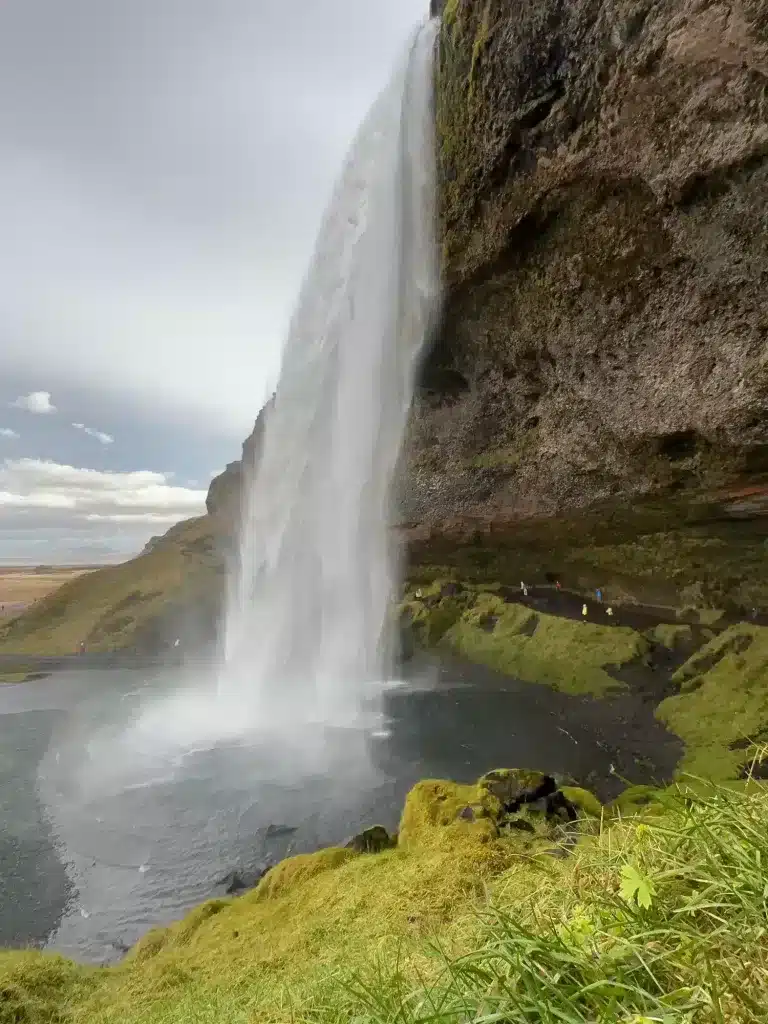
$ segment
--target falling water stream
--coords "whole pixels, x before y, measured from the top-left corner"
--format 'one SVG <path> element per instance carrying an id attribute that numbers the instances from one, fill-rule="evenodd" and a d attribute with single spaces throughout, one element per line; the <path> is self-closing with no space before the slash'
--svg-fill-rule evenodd
<path id="1" fill-rule="evenodd" d="M 435 167 L 432 98 L 432 65 L 437 23 L 432 21 L 417 30 L 403 65 L 375 104 L 355 140 L 321 228 L 314 257 L 289 333 L 278 390 L 267 420 L 260 459 L 246 478 L 238 571 L 227 610 L 225 660 L 221 670 L 220 693 L 235 698 L 259 724 L 304 721 L 336 724 L 353 720 L 375 684 L 388 676 L 390 647 L 386 627 L 396 565 L 389 534 L 391 487 L 411 399 L 414 367 L 435 313 L 439 293 L 434 218 Z"/>

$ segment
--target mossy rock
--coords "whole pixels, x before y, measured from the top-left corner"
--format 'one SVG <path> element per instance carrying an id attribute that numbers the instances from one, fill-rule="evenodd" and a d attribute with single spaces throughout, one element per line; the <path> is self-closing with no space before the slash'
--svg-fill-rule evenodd
<path id="1" fill-rule="evenodd" d="M 267 873 L 254 891 L 253 896 L 257 900 L 273 898 L 295 885 L 299 884 L 320 873 L 333 870 L 359 855 L 354 850 L 337 847 L 332 847 L 307 854 L 300 854 L 282 861 Z"/>
<path id="2" fill-rule="evenodd" d="M 445 633 L 439 646 L 461 656 L 527 682 L 544 683 L 562 692 L 582 695 L 605 696 L 627 688 L 607 671 L 644 658 L 651 649 L 648 640 L 633 629 L 565 619 L 542 612 L 534 612 L 522 605 L 506 602 L 497 595 L 481 593 Z"/>
<path id="3" fill-rule="evenodd" d="M 443 832 L 459 829 L 474 829 L 489 837 L 495 835 L 496 829 L 493 820 L 500 812 L 500 804 L 488 791 L 477 785 L 462 785 L 444 780 L 423 780 L 415 785 L 407 796 L 400 823 L 398 845 L 405 848 L 443 841 Z M 467 814 L 467 808 L 471 809 L 471 815 Z"/>
<path id="4" fill-rule="evenodd" d="M 461 616 L 468 606 L 474 599 L 474 595 L 455 580 L 447 579 L 437 579 L 427 586 L 408 588 L 399 608 L 401 629 L 409 634 L 416 646 L 427 648 L 435 647 Z"/>
<path id="5" fill-rule="evenodd" d="M 392 848 L 397 845 L 397 840 L 389 834 L 386 828 L 380 825 L 375 825 L 365 829 L 351 838 L 345 845 L 345 849 L 351 850 L 356 853 L 378 853 L 386 849 Z"/>
<path id="6" fill-rule="evenodd" d="M 648 632 L 647 636 L 653 642 L 661 645 L 670 650 L 673 650 L 682 645 L 693 641 L 693 631 L 689 625 L 678 625 L 663 623 L 658 625 Z"/>
<path id="7" fill-rule="evenodd" d="M 499 810 L 528 802 L 554 791 L 556 787 L 551 777 L 536 771 L 516 769 L 497 769 L 483 775 L 478 783 L 478 787 L 488 793 L 498 805 Z"/>
<path id="8" fill-rule="evenodd" d="M 608 805 L 608 809 L 612 814 L 624 817 L 646 812 L 651 807 L 655 806 L 661 809 L 664 799 L 664 791 L 650 785 L 635 785 L 627 788 Z"/>
<path id="9" fill-rule="evenodd" d="M 664 700 L 656 710 L 656 716 L 685 742 L 686 751 L 678 771 L 692 776 L 720 781 L 737 778 L 742 770 L 745 759 L 743 741 L 760 737 L 768 730 L 768 627 L 742 623 L 729 627 L 702 648 L 673 675 L 673 681 L 680 686 L 681 692 Z"/>
<path id="10" fill-rule="evenodd" d="M 567 800 L 585 816 L 599 819 L 603 817 L 604 810 L 603 806 L 596 796 L 589 791 L 580 787 L 570 786 L 561 786 L 560 791 Z"/>

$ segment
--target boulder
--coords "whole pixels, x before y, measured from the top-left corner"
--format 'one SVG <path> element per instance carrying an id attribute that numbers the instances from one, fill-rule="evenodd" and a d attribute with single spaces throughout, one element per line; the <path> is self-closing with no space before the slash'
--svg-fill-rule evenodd
<path id="1" fill-rule="evenodd" d="M 374 825 L 357 834 L 346 842 L 344 848 L 359 853 L 377 853 L 396 846 L 397 839 L 392 837 L 382 825 Z"/>
<path id="2" fill-rule="evenodd" d="M 271 861 L 266 860 L 252 869 L 233 869 L 216 882 L 216 888 L 222 888 L 226 895 L 236 895 L 245 891 L 255 888 L 273 865 Z"/>

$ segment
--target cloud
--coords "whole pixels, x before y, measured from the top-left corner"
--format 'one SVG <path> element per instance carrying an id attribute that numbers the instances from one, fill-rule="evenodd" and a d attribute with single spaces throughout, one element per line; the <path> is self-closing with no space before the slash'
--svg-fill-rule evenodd
<path id="1" fill-rule="evenodd" d="M 114 443 L 114 437 L 106 433 L 87 426 L 82 423 L 72 423 L 72 427 L 94 438 L 104 445 L 108 445 Z"/>
<path id="2" fill-rule="evenodd" d="M 11 439 L 17 439 L 21 436 L 17 432 L 12 429 L 8 428 L 0 428 L 0 437 Z"/>
<path id="3" fill-rule="evenodd" d="M 11 405 L 16 408 L 24 410 L 34 414 L 52 414 L 56 412 L 56 408 L 51 402 L 51 396 L 50 392 L 44 391 L 36 391 L 17 398 Z"/>
<path id="4" fill-rule="evenodd" d="M 311 253 L 316 228 L 353 134 L 405 45 L 409 31 L 426 13 L 429 0 L 392 0 L 384 5 L 347 0 L 303 0 L 297 5 L 278 0 L 131 0 L 125 3 L 84 0 L 4 0 L 0 5 L 0 222 L 15 246 L 0 247 L 0 312 L 3 371 L 33 376 L 45 367 L 47 385 L 60 397 L 73 385 L 141 401 L 149 411 L 161 408 L 216 424 L 216 429 L 241 442 L 275 383 L 284 336 Z"/>
<path id="5" fill-rule="evenodd" d="M 114 523 L 147 524 L 170 523 L 202 513 L 205 508 L 206 491 L 171 485 L 170 475 L 151 471 L 107 472 L 60 464 L 55 462 L 24 458 L 15 460 L 7 458 L 0 469 L 0 507 L 5 525 L 7 515 L 14 510 L 53 510 L 65 514 L 57 519 L 57 526 L 110 522 Z"/>

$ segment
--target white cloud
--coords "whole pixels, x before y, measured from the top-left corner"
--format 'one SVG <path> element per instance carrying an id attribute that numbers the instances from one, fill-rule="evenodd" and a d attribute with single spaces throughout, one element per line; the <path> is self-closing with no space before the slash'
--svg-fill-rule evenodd
<path id="1" fill-rule="evenodd" d="M 12 429 L 8 428 L 0 428 L 0 437 L 11 439 L 17 439 L 21 436 L 17 432 Z"/>
<path id="2" fill-rule="evenodd" d="M 72 423 L 72 427 L 94 438 L 104 445 L 108 445 L 114 443 L 114 437 L 106 433 L 87 426 L 82 423 Z"/>
<path id="3" fill-rule="evenodd" d="M 17 398 L 11 405 L 16 408 L 22 409 L 34 414 L 51 414 L 56 412 L 56 408 L 51 402 L 51 393 L 46 391 L 36 391 Z"/>
<path id="4" fill-rule="evenodd" d="M 170 485 L 169 475 L 150 471 L 108 472 L 70 466 L 48 461 L 24 458 L 16 460 L 6 459 L 0 470 L 0 507 L 10 510 L 37 509 L 59 510 L 65 514 L 60 525 L 106 522 L 140 524 L 171 523 L 204 512 L 206 491 Z"/>

